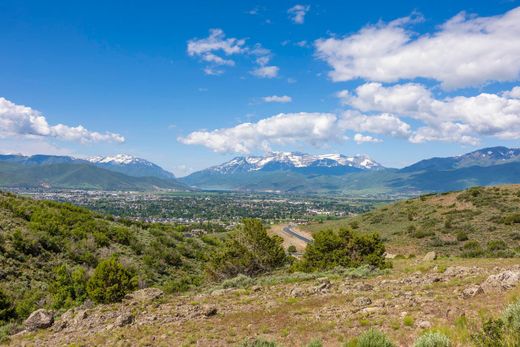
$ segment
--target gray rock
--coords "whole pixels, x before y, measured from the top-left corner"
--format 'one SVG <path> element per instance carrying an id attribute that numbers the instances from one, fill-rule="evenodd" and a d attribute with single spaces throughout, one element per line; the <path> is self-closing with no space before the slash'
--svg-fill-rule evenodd
<path id="1" fill-rule="evenodd" d="M 485 293 L 490 293 L 500 291 L 504 291 L 512 288 L 516 286 L 520 280 L 520 271 L 514 271 L 508 270 L 501 273 L 495 275 L 491 275 L 480 285 Z"/>
<path id="2" fill-rule="evenodd" d="M 430 252 L 429 252 L 424 256 L 423 261 L 426 262 L 434 261 L 437 257 L 436 252 L 432 251 Z"/>
<path id="3" fill-rule="evenodd" d="M 32 331 L 40 329 L 50 328 L 54 322 L 54 312 L 43 309 L 40 309 L 35 311 L 25 320 L 24 325 L 28 331 Z"/>
<path id="4" fill-rule="evenodd" d="M 290 293 L 290 295 L 293 297 L 300 297 L 305 296 L 306 292 L 302 288 L 298 287 L 293 287 Z"/>
<path id="5" fill-rule="evenodd" d="M 419 321 L 417 324 L 418 327 L 422 329 L 428 329 L 432 327 L 432 325 L 429 321 L 423 320 L 425 321 Z"/>
<path id="6" fill-rule="evenodd" d="M 218 313 L 218 309 L 214 306 L 206 306 L 204 307 L 203 308 L 203 313 L 205 317 L 209 317 L 214 316 Z"/>
<path id="7" fill-rule="evenodd" d="M 462 297 L 465 299 L 471 298 L 484 293 L 484 291 L 481 286 L 477 285 L 471 285 L 463 290 L 462 293 Z"/>
<path id="8" fill-rule="evenodd" d="M 133 323 L 135 319 L 135 318 L 131 313 L 125 312 L 124 312 L 116 318 L 114 325 L 118 327 L 120 327 L 128 325 Z"/>
<path id="9" fill-rule="evenodd" d="M 353 305 L 358 307 L 362 307 L 370 305 L 372 302 L 370 298 L 366 297 L 356 297 L 352 302 Z"/>
<path id="10" fill-rule="evenodd" d="M 362 291 L 371 291 L 373 290 L 373 286 L 367 283 L 363 283 L 359 282 L 360 283 L 355 283 L 353 287 L 355 290 Z"/>

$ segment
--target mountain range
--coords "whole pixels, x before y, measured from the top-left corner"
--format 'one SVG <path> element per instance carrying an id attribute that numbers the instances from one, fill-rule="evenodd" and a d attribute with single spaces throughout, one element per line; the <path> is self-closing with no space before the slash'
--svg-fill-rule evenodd
<path id="1" fill-rule="evenodd" d="M 117 155 L 113 157 L 97 157 L 82 159 L 66 156 L 40 155 L 27 156 L 19 155 L 0 155 L 0 186 L 6 187 L 31 188 L 78 189 L 111 190 L 156 190 L 160 189 L 179 190 L 189 190 L 189 188 L 175 179 L 173 174 L 146 160 L 126 155 Z"/>
<path id="2" fill-rule="evenodd" d="M 179 180 L 184 183 L 200 189 L 291 192 L 300 193 L 334 193 L 358 195 L 377 194 L 415 194 L 463 189 L 471 186 L 510 183 L 520 183 L 520 150 L 504 147 L 491 147 L 482 149 L 454 157 L 426 159 L 401 169 L 386 168 L 367 156 L 354 156 L 350 157 L 338 154 L 331 154 L 314 156 L 300 153 L 275 153 L 265 156 L 237 157 L 225 163 L 192 174 Z"/>
<path id="3" fill-rule="evenodd" d="M 147 160 L 121 154 L 115 156 L 81 159 L 68 156 L 36 155 L 31 156 L 15 155 L 0 155 L 0 187 L 71 189 L 126 190 L 190 190 L 194 189 L 209 190 L 309 193 L 329 193 L 355 195 L 409 195 L 462 189 L 473 186 L 512 183 L 520 183 L 520 148 L 494 147 L 478 150 L 455 157 L 425 159 L 401 169 L 387 168 L 365 155 L 346 156 L 341 154 L 328 154 L 314 155 L 296 152 L 276 152 L 261 156 L 248 156 L 236 157 L 225 163 L 202 170 L 178 179 L 170 172 Z"/>

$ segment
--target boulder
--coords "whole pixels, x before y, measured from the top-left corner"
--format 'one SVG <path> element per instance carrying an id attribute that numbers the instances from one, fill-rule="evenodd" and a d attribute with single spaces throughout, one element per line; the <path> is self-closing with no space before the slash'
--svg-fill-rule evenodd
<path id="1" fill-rule="evenodd" d="M 357 282 L 359 283 L 355 283 L 353 286 L 354 289 L 360 291 L 371 291 L 373 290 L 373 286 L 367 283 Z"/>
<path id="2" fill-rule="evenodd" d="M 327 292 L 332 286 L 331 281 L 326 278 L 321 278 L 323 279 L 319 279 L 319 284 L 313 288 L 313 292 L 316 293 L 320 293 Z"/>
<path id="3" fill-rule="evenodd" d="M 214 306 L 206 306 L 204 307 L 203 308 L 203 313 L 205 317 L 209 317 L 214 316 L 218 313 L 218 309 Z"/>
<path id="4" fill-rule="evenodd" d="M 352 302 L 353 305 L 359 307 L 364 307 L 370 305 L 372 302 L 370 298 L 366 297 L 356 297 Z"/>
<path id="5" fill-rule="evenodd" d="M 301 288 L 296 286 L 297 287 L 292 288 L 291 292 L 290 290 L 290 295 L 293 297 L 301 297 L 306 295 L 306 294 L 305 290 Z"/>
<path id="6" fill-rule="evenodd" d="M 135 319 L 135 318 L 131 313 L 125 312 L 124 312 L 117 317 L 114 324 L 115 326 L 120 327 L 128 325 L 133 323 Z"/>
<path id="7" fill-rule="evenodd" d="M 423 320 L 425 321 L 419 321 L 417 324 L 418 327 L 422 329 L 428 329 L 432 327 L 432 325 L 429 321 Z"/>
<path id="8" fill-rule="evenodd" d="M 500 291 L 504 291 L 512 288 L 516 286 L 520 280 L 520 271 L 514 271 L 508 270 L 501 273 L 495 275 L 491 275 L 480 285 L 485 293 L 490 293 Z"/>
<path id="9" fill-rule="evenodd" d="M 432 251 L 430 252 L 429 252 L 424 256 L 423 261 L 426 262 L 434 261 L 437 257 L 436 252 Z"/>
<path id="10" fill-rule="evenodd" d="M 471 298 L 484 293 L 484 291 L 481 286 L 477 285 L 471 285 L 463 290 L 462 293 L 462 297 L 465 299 Z"/>
<path id="11" fill-rule="evenodd" d="M 54 322 L 54 312 L 43 309 L 38 309 L 40 310 L 35 311 L 25 320 L 24 325 L 28 331 L 32 331 L 40 329 L 50 328 Z"/>

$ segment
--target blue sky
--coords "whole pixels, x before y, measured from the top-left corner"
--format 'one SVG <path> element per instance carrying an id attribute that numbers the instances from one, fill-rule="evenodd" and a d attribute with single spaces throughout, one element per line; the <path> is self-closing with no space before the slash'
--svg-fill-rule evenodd
<path id="1" fill-rule="evenodd" d="M 518 1 L 370 1 L 356 2 L 334 1 L 239 1 L 142 2 L 109 1 L 0 1 L 0 147 L 2 152 L 69 154 L 78 156 L 130 154 L 149 159 L 180 175 L 222 162 L 238 154 L 259 153 L 271 150 L 294 150 L 314 153 L 337 152 L 348 154 L 367 154 L 384 165 L 399 167 L 427 157 L 452 155 L 491 145 L 517 146 L 520 132 L 520 88 L 516 89 L 520 75 L 520 5 Z"/>

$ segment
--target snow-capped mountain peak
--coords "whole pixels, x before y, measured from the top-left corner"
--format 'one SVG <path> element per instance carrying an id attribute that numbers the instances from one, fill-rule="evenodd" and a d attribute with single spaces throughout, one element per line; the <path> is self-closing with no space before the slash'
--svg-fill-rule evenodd
<path id="1" fill-rule="evenodd" d="M 312 172 L 325 172 L 331 169 L 335 172 L 347 172 L 384 169 L 381 165 L 368 157 L 364 155 L 347 156 L 340 154 L 328 154 L 314 155 L 296 152 L 274 152 L 263 156 L 258 156 L 236 157 L 227 162 L 209 169 L 210 171 L 227 174 L 242 172 L 263 171 L 275 171 L 280 170 Z"/>
<path id="2" fill-rule="evenodd" d="M 86 160 L 95 165 L 132 176 L 141 177 L 146 176 L 150 176 L 168 179 L 173 179 L 174 175 L 155 164 L 147 160 L 129 155 L 125 154 L 119 154 L 112 156 L 98 156 L 87 158 Z"/>
<path id="3" fill-rule="evenodd" d="M 130 155 L 124 154 L 118 154 L 114 156 L 98 156 L 87 158 L 87 161 L 94 163 L 109 163 L 122 165 L 126 165 L 139 163 L 140 164 L 152 166 L 154 164 L 144 159 L 138 158 Z"/>

